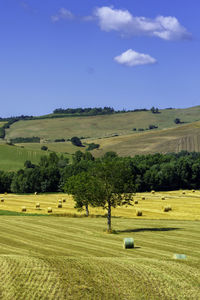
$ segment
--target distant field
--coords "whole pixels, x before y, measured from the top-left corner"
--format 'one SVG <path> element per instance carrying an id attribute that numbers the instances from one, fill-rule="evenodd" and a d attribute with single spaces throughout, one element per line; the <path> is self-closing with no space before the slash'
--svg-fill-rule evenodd
<path id="1" fill-rule="evenodd" d="M 8 122 L 0 121 L 0 128 L 4 126 L 3 125 L 7 123 Z"/>
<path id="2" fill-rule="evenodd" d="M 85 151 L 86 147 L 79 147 L 75 146 L 70 142 L 57 142 L 53 143 L 47 143 L 43 144 L 37 143 L 28 143 L 16 144 L 18 147 L 22 146 L 27 149 L 34 150 L 40 150 L 42 145 L 43 145 L 47 146 L 50 151 L 54 151 L 58 153 L 72 154 L 76 152 L 77 150 L 84 151 Z M 84 140 L 81 142 L 84 143 Z"/>
<path id="3" fill-rule="evenodd" d="M 96 156 L 104 155 L 103 154 L 108 151 L 116 151 L 119 155 L 124 156 L 133 156 L 136 154 L 146 154 L 175 152 L 179 152 L 183 150 L 200 152 L 200 122 L 195 122 L 190 124 L 179 125 L 175 128 L 171 128 L 162 130 L 149 131 L 144 133 L 132 134 L 121 136 L 93 140 L 93 142 L 96 142 L 100 144 L 100 149 L 93 151 Z"/>
<path id="4" fill-rule="evenodd" d="M 48 154 L 43 151 L 39 150 L 30 150 L 14 146 L 5 145 L 1 144 L 0 147 L 0 170 L 11 171 L 18 170 L 18 169 L 23 167 L 26 160 L 31 160 L 33 164 L 34 163 L 38 163 L 42 155 Z"/>
<path id="5" fill-rule="evenodd" d="M 200 191 L 193 192 L 191 191 L 185 191 L 184 195 L 182 191 L 175 191 L 171 192 L 156 192 L 154 195 L 150 193 L 139 193 L 134 196 L 134 200 L 138 200 L 138 203 L 133 206 L 123 207 L 119 207 L 112 210 L 112 215 L 116 217 L 134 218 L 141 219 L 160 219 L 183 220 L 200 220 Z M 21 212 L 22 205 L 28 209 L 26 213 L 43 214 L 47 214 L 47 208 L 51 207 L 53 211 L 53 214 L 69 215 L 84 215 L 86 212 L 78 212 L 74 207 L 74 202 L 71 196 L 64 194 L 50 194 L 28 195 L 21 195 L 9 194 L 7 195 L 0 195 L 4 199 L 4 203 L 0 202 L 0 211 L 4 210 L 9 211 Z M 105 215 L 106 211 L 99 208 L 90 208 L 90 213 L 95 216 Z M 63 208 L 58 208 L 58 201 L 66 198 L 66 202 L 62 204 Z M 168 212 L 163 212 L 163 207 L 169 205 L 171 206 L 172 210 Z M 136 211 L 138 209 L 143 211 L 143 217 L 136 217 Z M 34 206 L 39 202 L 40 204 L 40 208 L 39 210 Z M 161 200 L 163 196 L 166 200 Z M 141 199 L 145 196 L 145 200 Z"/>
<path id="6" fill-rule="evenodd" d="M 74 218 L 52 217 L 15 217 L 1 216 L 0 221 L 1 230 L 0 247 L 0 298 L 4 300 L 11 300 L 24 299 L 28 300 L 47 299 L 58 300 L 71 299 L 93 299 L 144 300 L 199 299 L 200 289 L 200 223 L 196 221 L 140 220 L 117 218 L 113 220 L 114 226 L 117 230 L 117 234 L 111 235 L 104 233 L 105 219 L 101 218 Z M 133 237 L 135 242 L 135 249 L 125 249 L 121 248 L 124 237 Z M 187 256 L 186 260 L 173 260 L 174 253 L 183 253 Z"/>
<path id="7" fill-rule="evenodd" d="M 182 122 L 192 122 L 200 120 L 200 106 L 191 108 L 185 109 L 163 110 L 158 114 L 153 114 L 149 111 L 145 112 L 136 112 L 124 113 L 109 115 L 86 117 L 73 117 L 50 119 L 43 119 L 15 122 L 6 132 L 6 139 L 9 139 L 19 137 L 27 137 L 38 136 L 45 139 L 53 140 L 59 138 L 70 138 L 73 136 L 93 138 L 91 139 L 110 136 L 117 134 L 120 135 L 126 135 L 131 133 L 138 134 L 133 132 L 133 128 L 142 128 L 146 129 L 150 125 L 157 125 L 159 129 L 168 128 L 177 126 L 174 122 L 174 118 L 180 118 Z"/>

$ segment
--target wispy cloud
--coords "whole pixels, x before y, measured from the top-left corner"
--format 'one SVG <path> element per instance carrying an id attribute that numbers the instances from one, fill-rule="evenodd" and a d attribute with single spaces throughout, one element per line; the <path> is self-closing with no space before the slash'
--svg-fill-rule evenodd
<path id="1" fill-rule="evenodd" d="M 113 9 L 115 8 L 106 6 L 98 8 L 94 11 L 94 16 L 96 17 L 101 30 L 109 32 L 110 31 L 116 31 L 123 35 L 131 35 L 129 36 L 140 35 L 155 36 L 165 40 L 178 40 L 187 39 L 191 38 L 191 34 L 181 25 L 176 17 L 169 16 L 165 17 L 163 16 L 159 16 L 153 19 L 147 18 L 142 16 L 140 17 L 134 16 L 127 10 Z"/>
<path id="2" fill-rule="evenodd" d="M 61 20 L 73 20 L 75 17 L 70 10 L 64 9 L 66 8 L 61 8 L 56 15 L 51 16 L 52 23 L 53 22 L 57 22 Z"/>
<path id="3" fill-rule="evenodd" d="M 157 62 L 154 58 L 147 54 L 139 53 L 131 49 L 129 49 L 120 55 L 115 57 L 114 59 L 117 63 L 131 67 L 133 67 L 139 65 L 154 64 Z"/>

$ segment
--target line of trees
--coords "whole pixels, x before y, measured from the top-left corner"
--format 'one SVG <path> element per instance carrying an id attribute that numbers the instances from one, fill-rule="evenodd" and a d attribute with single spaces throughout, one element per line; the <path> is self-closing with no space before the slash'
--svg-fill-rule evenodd
<path id="1" fill-rule="evenodd" d="M 89 151 L 85 152 L 77 151 L 73 157 L 73 161 L 69 165 L 69 160 L 63 156 L 59 156 L 54 153 L 50 153 L 49 156 L 42 156 L 38 165 L 34 165 L 31 161 L 26 161 L 23 169 L 12 173 L 0 171 L 0 192 L 26 193 L 41 192 L 57 192 L 62 191 L 74 195 L 75 205 L 76 209 L 86 209 L 86 215 L 89 215 L 89 206 L 99 206 L 104 208 L 107 212 L 108 230 L 111 230 L 111 209 L 119 205 L 130 204 L 130 194 L 136 192 L 142 192 L 154 190 L 200 189 L 200 153 L 191 153 L 184 151 L 177 154 L 174 153 L 170 154 L 138 155 L 134 157 L 120 157 L 114 152 L 107 152 L 103 157 L 95 159 Z"/>

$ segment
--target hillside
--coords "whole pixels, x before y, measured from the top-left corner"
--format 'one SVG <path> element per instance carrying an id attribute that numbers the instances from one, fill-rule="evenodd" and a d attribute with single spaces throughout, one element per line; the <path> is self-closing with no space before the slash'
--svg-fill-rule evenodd
<path id="1" fill-rule="evenodd" d="M 67 117 L 51 119 L 38 119 L 14 122 L 6 132 L 6 141 L 18 137 L 30 137 L 37 136 L 41 138 L 41 143 L 29 143 L 16 144 L 17 147 L 11 147 L 7 148 L 0 146 L 0 160 L 2 169 L 13 170 L 23 166 L 25 160 L 30 158 L 33 162 L 37 162 L 40 156 L 45 153 L 41 151 L 41 146 L 44 142 L 50 151 L 66 154 L 69 157 L 78 150 L 85 151 L 87 147 L 77 147 L 72 145 L 70 141 L 56 143 L 54 140 L 59 138 L 70 139 L 73 135 L 82 138 L 82 143 L 86 145 L 93 142 L 101 145 L 99 149 L 92 151 L 93 155 L 100 156 L 109 151 L 115 151 L 122 156 L 133 156 L 136 154 L 178 152 L 182 150 L 193 151 L 200 151 L 200 106 L 184 109 L 168 109 L 162 110 L 157 115 L 149 111 L 143 111 L 123 113 L 118 113 L 110 115 L 104 115 L 84 117 Z M 149 125 L 154 125 L 159 127 L 156 129 L 148 130 Z M 173 123 L 175 118 L 179 118 L 182 123 L 178 124 Z M 19 151 L 24 152 L 19 155 Z"/>
<path id="2" fill-rule="evenodd" d="M 179 152 L 183 150 L 186 150 L 190 152 L 194 151 L 199 152 L 200 150 L 200 122 L 194 122 L 194 123 L 183 125 L 179 125 L 175 128 L 151 131 L 146 132 L 137 134 L 131 134 L 127 135 L 95 140 L 93 141 L 100 144 L 100 149 L 93 151 L 94 155 L 99 156 L 103 154 L 108 151 L 116 151 L 119 155 L 124 156 L 132 156 L 136 154 L 151 154 L 159 152 L 160 153 Z"/>
<path id="3" fill-rule="evenodd" d="M 178 127 L 174 122 L 174 118 L 179 118 L 182 122 L 189 123 L 200 120 L 200 106 L 184 109 L 170 109 L 160 110 L 160 113 L 156 114 L 152 114 L 151 111 L 132 112 L 88 117 L 71 117 L 51 119 L 41 119 L 35 120 L 19 121 L 10 126 L 10 128 L 6 130 L 6 139 L 10 139 L 18 137 L 28 137 L 37 136 L 52 141 L 58 138 L 70 138 L 74 136 L 92 138 L 99 138 L 111 136 L 116 134 L 120 135 L 124 135 L 133 133 L 133 128 L 139 129 L 140 128 L 145 129 L 149 127 L 149 125 L 156 125 L 160 129 L 175 127 Z"/>

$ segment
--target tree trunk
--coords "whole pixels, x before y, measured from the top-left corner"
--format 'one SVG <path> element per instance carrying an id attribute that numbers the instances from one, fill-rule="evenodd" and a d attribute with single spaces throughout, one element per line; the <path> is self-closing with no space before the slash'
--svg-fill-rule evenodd
<path id="1" fill-rule="evenodd" d="M 87 218 L 89 215 L 89 213 L 88 204 L 85 205 L 86 213 Z"/>
<path id="2" fill-rule="evenodd" d="M 111 204 L 109 200 L 108 203 L 108 207 L 107 222 L 107 229 L 109 233 L 111 230 Z"/>

